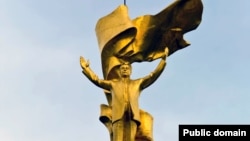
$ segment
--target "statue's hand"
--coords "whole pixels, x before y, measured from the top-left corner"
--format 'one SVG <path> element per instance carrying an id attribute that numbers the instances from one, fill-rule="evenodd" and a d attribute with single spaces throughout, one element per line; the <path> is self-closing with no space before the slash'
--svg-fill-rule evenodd
<path id="1" fill-rule="evenodd" d="M 166 60 L 167 57 L 169 53 L 169 48 L 167 47 L 165 47 L 164 53 L 162 57 L 162 59 Z"/>
<path id="2" fill-rule="evenodd" d="M 83 70 L 84 69 L 85 69 L 89 67 L 89 61 L 87 59 L 87 61 L 83 58 L 85 57 L 80 56 L 80 64 Z"/>

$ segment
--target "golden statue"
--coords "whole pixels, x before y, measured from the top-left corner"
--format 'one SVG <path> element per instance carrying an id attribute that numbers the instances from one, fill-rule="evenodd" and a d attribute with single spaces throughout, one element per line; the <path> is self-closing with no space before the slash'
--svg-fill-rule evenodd
<path id="1" fill-rule="evenodd" d="M 116 79 L 109 80 L 105 80 L 99 79 L 97 75 L 90 69 L 89 64 L 82 56 L 80 59 L 80 63 L 83 70 L 83 74 L 91 81 L 96 85 L 101 88 L 102 88 L 111 92 L 110 94 L 112 98 L 112 104 L 111 102 L 112 110 L 111 114 L 112 120 L 113 141 L 123 141 L 124 136 L 125 137 L 124 141 L 134 141 L 137 130 L 137 127 L 141 124 L 140 117 L 139 104 L 138 102 L 141 91 L 150 85 L 159 77 L 163 70 L 166 64 L 165 60 L 168 53 L 168 49 L 167 47 L 165 53 L 162 57 L 162 59 L 157 68 L 149 75 L 139 79 L 134 80 L 130 79 L 132 69 L 130 63 L 126 62 L 120 65 L 119 69 L 119 73 L 120 77 Z"/>
<path id="2" fill-rule="evenodd" d="M 103 79 L 99 79 L 89 67 L 89 62 L 82 57 L 80 57 L 80 64 L 83 70 L 83 74 L 92 82 L 99 87 L 103 89 L 109 105 L 101 104 L 100 121 L 106 126 L 109 131 L 111 141 L 153 141 L 153 133 L 152 129 L 153 125 L 153 117 L 148 113 L 140 109 L 138 101 L 140 92 L 154 82 L 161 75 L 166 63 L 166 57 L 174 53 L 174 52 L 190 45 L 188 42 L 183 39 L 183 35 L 188 32 L 197 28 L 201 21 L 203 8 L 201 0 L 177 0 L 162 11 L 155 15 L 144 15 L 132 20 L 128 17 L 128 9 L 126 5 L 121 5 L 109 14 L 98 20 L 96 27 L 96 33 L 101 54 L 102 67 L 103 71 Z M 135 62 L 151 61 L 162 58 L 157 68 L 149 75 L 143 78 L 132 80 L 130 79 L 131 71 L 131 64 Z"/>

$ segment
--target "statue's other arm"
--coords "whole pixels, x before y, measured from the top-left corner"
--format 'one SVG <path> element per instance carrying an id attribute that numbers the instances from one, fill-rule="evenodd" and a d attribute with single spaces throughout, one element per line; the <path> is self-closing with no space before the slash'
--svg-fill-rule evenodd
<path id="1" fill-rule="evenodd" d="M 168 47 L 167 49 L 166 47 L 165 52 L 162 57 L 162 59 L 154 71 L 152 72 L 147 76 L 143 78 L 142 77 L 141 89 L 143 89 L 149 86 L 156 81 L 159 76 L 160 76 L 164 69 L 166 65 L 166 58 L 168 55 Z"/>
<path id="2" fill-rule="evenodd" d="M 82 71 L 85 76 L 93 83 L 97 86 L 104 89 L 109 90 L 110 90 L 111 86 L 111 81 L 99 79 L 97 75 L 93 72 L 89 66 L 89 61 L 86 61 L 81 55 L 80 60 L 80 64 L 83 70 Z"/>

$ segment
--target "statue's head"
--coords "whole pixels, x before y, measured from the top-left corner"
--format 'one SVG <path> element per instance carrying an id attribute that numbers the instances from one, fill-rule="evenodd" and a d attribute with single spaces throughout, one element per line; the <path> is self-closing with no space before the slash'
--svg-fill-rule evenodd
<path id="1" fill-rule="evenodd" d="M 132 67 L 130 63 L 129 62 L 125 62 L 121 64 L 119 69 L 120 71 L 120 76 L 123 77 L 130 77 L 130 76 L 132 72 Z"/>

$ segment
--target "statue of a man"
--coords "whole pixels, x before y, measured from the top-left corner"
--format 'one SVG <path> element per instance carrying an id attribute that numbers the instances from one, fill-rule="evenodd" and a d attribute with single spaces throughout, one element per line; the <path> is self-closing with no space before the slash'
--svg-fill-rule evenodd
<path id="1" fill-rule="evenodd" d="M 99 79 L 97 75 L 91 70 L 89 66 L 89 62 L 82 57 L 80 57 L 80 64 L 83 70 L 82 71 L 85 76 L 98 87 L 102 88 L 111 92 L 112 101 L 111 105 L 112 109 L 112 123 L 113 141 L 135 141 L 135 139 L 137 128 L 141 123 L 140 119 L 139 106 L 139 100 L 140 92 L 144 89 L 152 84 L 160 75 L 163 71 L 166 65 L 166 59 L 169 51 L 167 47 L 166 47 L 161 60 L 156 69 L 148 75 L 142 78 L 137 79 L 133 80 L 130 77 L 132 69 L 131 64 L 127 63 L 121 64 L 119 69 L 120 77 L 117 79 L 109 80 L 105 80 Z"/>

